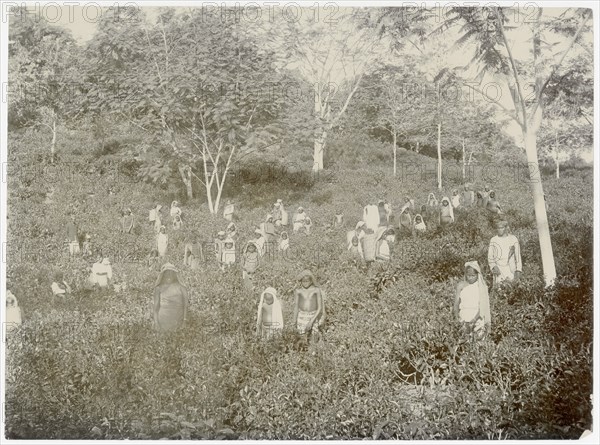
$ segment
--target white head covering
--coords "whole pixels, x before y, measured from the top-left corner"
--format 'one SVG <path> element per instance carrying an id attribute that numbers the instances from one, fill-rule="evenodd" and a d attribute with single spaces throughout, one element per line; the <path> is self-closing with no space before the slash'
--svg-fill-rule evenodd
<path id="1" fill-rule="evenodd" d="M 111 264 L 109 258 L 108 259 L 107 257 L 103 259 L 102 262 L 103 265 L 109 265 Z"/>
<path id="2" fill-rule="evenodd" d="M 361 220 L 362 221 L 360 221 L 356 224 L 355 231 L 357 231 L 357 230 L 365 225 L 365 222 Z"/>
<path id="3" fill-rule="evenodd" d="M 7 290 L 6 300 L 6 304 L 7 308 L 10 307 L 18 307 L 18 300 L 10 290 Z"/>
<path id="4" fill-rule="evenodd" d="M 452 203 L 448 197 L 446 196 L 444 196 L 441 201 L 440 204 L 444 202 L 445 201 L 447 201 L 450 214 L 452 221 L 453 222 L 454 222 L 454 218 L 453 207 Z"/>
<path id="5" fill-rule="evenodd" d="M 437 200 L 434 193 L 432 192 L 431 192 L 428 197 L 427 205 L 437 205 Z"/>
<path id="6" fill-rule="evenodd" d="M 413 226 L 415 230 L 424 231 L 426 230 L 426 226 L 423 219 L 421 214 L 416 214 L 413 221 Z M 420 218 L 421 222 L 417 223 L 417 218 Z"/>
<path id="7" fill-rule="evenodd" d="M 17 298 L 14 296 L 10 290 L 7 290 L 6 301 L 5 319 L 1 322 L 6 323 L 6 331 L 7 333 L 15 329 L 22 324 L 22 319 L 21 310 L 18 304 Z"/>
<path id="8" fill-rule="evenodd" d="M 272 287 L 267 287 L 261 294 L 259 303 L 258 307 L 257 318 L 257 327 L 259 330 L 263 327 L 259 325 L 259 321 L 261 318 L 264 301 L 264 294 L 270 294 L 273 296 L 272 311 L 272 325 L 269 329 L 276 330 L 283 330 L 283 321 L 282 308 L 281 303 L 277 296 L 277 291 Z"/>
<path id="9" fill-rule="evenodd" d="M 466 274 L 466 268 L 470 267 L 478 272 L 478 278 L 479 302 L 480 316 L 482 317 L 486 325 L 491 325 L 491 318 L 488 288 L 483 278 L 480 267 L 477 261 L 471 261 L 465 263 L 465 276 Z M 465 280 L 466 282 L 466 275 Z"/>
<path id="10" fill-rule="evenodd" d="M 245 246 L 243 250 L 243 253 L 246 253 L 249 246 L 252 245 L 255 247 L 256 251 L 256 252 L 260 254 L 260 250 L 258 245 L 253 241 L 248 241 Z"/>

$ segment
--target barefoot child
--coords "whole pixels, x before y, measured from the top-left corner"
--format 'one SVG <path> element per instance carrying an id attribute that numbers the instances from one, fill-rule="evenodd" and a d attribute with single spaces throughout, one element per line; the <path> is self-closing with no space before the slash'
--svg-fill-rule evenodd
<path id="1" fill-rule="evenodd" d="M 276 294 L 276 290 L 269 286 L 261 295 L 258 309 L 257 318 L 256 333 L 260 338 L 267 339 L 271 338 L 275 335 L 281 333 L 283 328 L 283 319 L 281 303 Z"/>
<path id="2" fill-rule="evenodd" d="M 309 270 L 305 270 L 297 277 L 301 284 L 300 288 L 295 290 L 295 303 L 293 319 L 299 334 L 308 334 L 313 336 L 319 334 L 319 326 L 323 324 L 325 315 L 323 300 L 321 290 L 317 285 L 314 275 Z"/>

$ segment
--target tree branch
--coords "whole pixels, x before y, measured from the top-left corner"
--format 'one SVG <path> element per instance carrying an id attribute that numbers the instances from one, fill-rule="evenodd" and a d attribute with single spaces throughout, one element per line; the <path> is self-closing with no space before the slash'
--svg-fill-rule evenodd
<path id="1" fill-rule="evenodd" d="M 568 46 L 566 50 L 563 53 L 558 63 L 554 65 L 551 73 L 543 83 L 536 95 L 536 102 L 532 111 L 532 116 L 534 116 L 537 109 L 541 100 L 541 96 L 543 92 L 547 86 L 550 80 L 558 68 L 562 63 L 568 52 L 571 50 L 589 18 L 592 13 L 592 9 L 583 20 Z"/>
<path id="2" fill-rule="evenodd" d="M 527 117 L 526 108 L 518 73 L 514 59 L 504 30 L 504 26 L 500 14 L 500 8 L 495 8 L 495 13 L 497 18 L 498 24 L 502 38 L 506 48 L 516 84 L 520 102 L 523 121 L 521 125 L 524 130 L 526 130 L 527 121 Z"/>

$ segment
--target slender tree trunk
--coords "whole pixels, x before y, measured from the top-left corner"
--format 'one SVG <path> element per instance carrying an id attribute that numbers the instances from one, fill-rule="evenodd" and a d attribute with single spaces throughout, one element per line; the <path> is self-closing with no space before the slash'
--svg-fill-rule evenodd
<path id="1" fill-rule="evenodd" d="M 463 137 L 462 146 L 462 175 L 463 183 L 465 182 L 466 174 L 466 167 L 465 148 L 465 142 Z"/>
<path id="2" fill-rule="evenodd" d="M 558 138 L 558 134 L 556 131 L 555 136 L 555 153 L 556 173 L 556 179 L 560 179 L 560 168 L 559 155 Z"/>
<path id="3" fill-rule="evenodd" d="M 420 142 L 417 142 L 416 149 L 416 153 L 419 153 L 420 152 L 419 143 Z"/>
<path id="4" fill-rule="evenodd" d="M 53 164 L 55 159 L 56 147 L 56 115 L 54 112 L 53 116 L 52 127 L 52 131 L 51 152 L 51 163 Z"/>
<path id="5" fill-rule="evenodd" d="M 442 168 L 441 147 L 441 123 L 438 123 L 438 129 L 437 148 L 438 160 L 437 173 L 438 189 L 441 190 L 442 188 Z"/>
<path id="6" fill-rule="evenodd" d="M 397 172 L 397 134 L 395 130 L 393 132 L 393 175 L 396 176 Z"/>
<path id="7" fill-rule="evenodd" d="M 324 169 L 323 160 L 323 156 L 325 145 L 326 138 L 327 134 L 327 131 L 323 131 L 321 135 L 315 138 L 314 142 L 313 161 L 313 172 L 317 173 Z"/>
<path id="8" fill-rule="evenodd" d="M 525 146 L 530 173 L 530 181 L 533 197 L 537 228 L 538 232 L 544 277 L 546 286 L 551 286 L 554 282 L 556 278 L 556 270 L 545 204 L 544 195 L 537 155 L 536 132 L 530 128 L 524 133 Z"/>

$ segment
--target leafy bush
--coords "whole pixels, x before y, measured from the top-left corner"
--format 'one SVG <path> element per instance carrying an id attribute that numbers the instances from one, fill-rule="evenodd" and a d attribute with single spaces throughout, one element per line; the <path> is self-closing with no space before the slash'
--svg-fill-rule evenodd
<path id="1" fill-rule="evenodd" d="M 82 154 L 74 158 L 91 168 L 57 176 L 50 169 L 36 174 L 24 169 L 9 176 L 9 240 L 18 241 L 8 249 L 8 284 L 22 307 L 25 322 L 7 341 L 6 433 L 9 438 L 82 439 L 402 439 L 575 439 L 591 425 L 593 293 L 592 209 L 582 190 L 591 192 L 591 176 L 547 180 L 550 225 L 559 277 L 554 287 L 544 289 L 539 247 L 527 184 L 500 177 L 494 187 L 501 191 L 512 231 L 521 241 L 524 271 L 521 281 L 491 289 L 492 329 L 487 339 L 475 343 L 454 320 L 452 313 L 455 286 L 468 259 L 478 260 L 490 284 L 486 247 L 495 232 L 488 214 L 482 209 L 456 210 L 456 223 L 445 231 L 434 226 L 424 237 L 399 237 L 389 265 L 368 268 L 355 262 L 346 250 L 346 233 L 362 216 L 362 206 L 384 197 L 397 211 L 405 194 L 422 204 L 436 184 L 426 176 L 392 176 L 389 165 L 373 165 L 358 171 L 340 162 L 333 181 L 314 181 L 308 169 L 290 172 L 286 179 L 298 177 L 296 184 L 273 174 L 268 180 L 231 185 L 240 212 L 238 248 L 248 239 L 279 197 L 290 211 L 301 204 L 315 223 L 311 235 L 290 234 L 290 255 L 266 257 L 256 275 L 254 291 L 243 288 L 239 267 L 222 274 L 209 253 L 199 272 L 181 266 L 183 244 L 192 233 L 208 244 L 226 224 L 221 215 L 210 215 L 205 203 L 192 201 L 183 207 L 184 231 L 172 233 L 168 259 L 181 267 L 180 277 L 190 292 L 190 314 L 185 330 L 171 336 L 160 336 L 151 329 L 152 294 L 156 272 L 142 261 L 153 246 L 154 236 L 146 219 L 148 210 L 158 202 L 167 206 L 181 191 L 179 184 L 156 185 L 128 180 L 128 174 L 114 176 L 110 154 L 91 162 Z M 81 230 L 91 234 L 93 242 L 112 258 L 116 279 L 128 285 L 123 293 L 93 293 L 83 289 L 91 259 L 69 258 L 64 241 L 64 227 L 73 210 Z M 309 342 L 295 334 L 291 322 L 297 273 L 308 266 L 314 271 L 326 295 L 327 318 L 321 342 Z M 281 338 L 266 343 L 253 336 L 259 294 L 266 286 L 275 286 L 282 301 L 286 328 Z M 51 274 L 58 268 L 76 291 L 64 303 L 51 298 Z M 364 152 L 356 165 L 390 148 L 362 140 L 355 145 L 348 140 L 337 147 Z M 119 211 L 127 206 L 133 209 L 137 230 L 132 236 L 118 233 Z M 430 168 L 434 161 L 401 151 L 398 159 Z M 9 141 L 9 155 L 20 151 L 28 138 L 16 133 Z M 327 227 L 334 213 L 343 210 L 347 228 Z M 44 204 L 40 198 L 50 183 L 56 190 L 51 204 Z M 37 163 L 33 150 L 23 150 L 27 166 Z M 137 166 L 120 165 L 132 174 Z M 65 150 L 67 162 L 73 150 Z"/>

